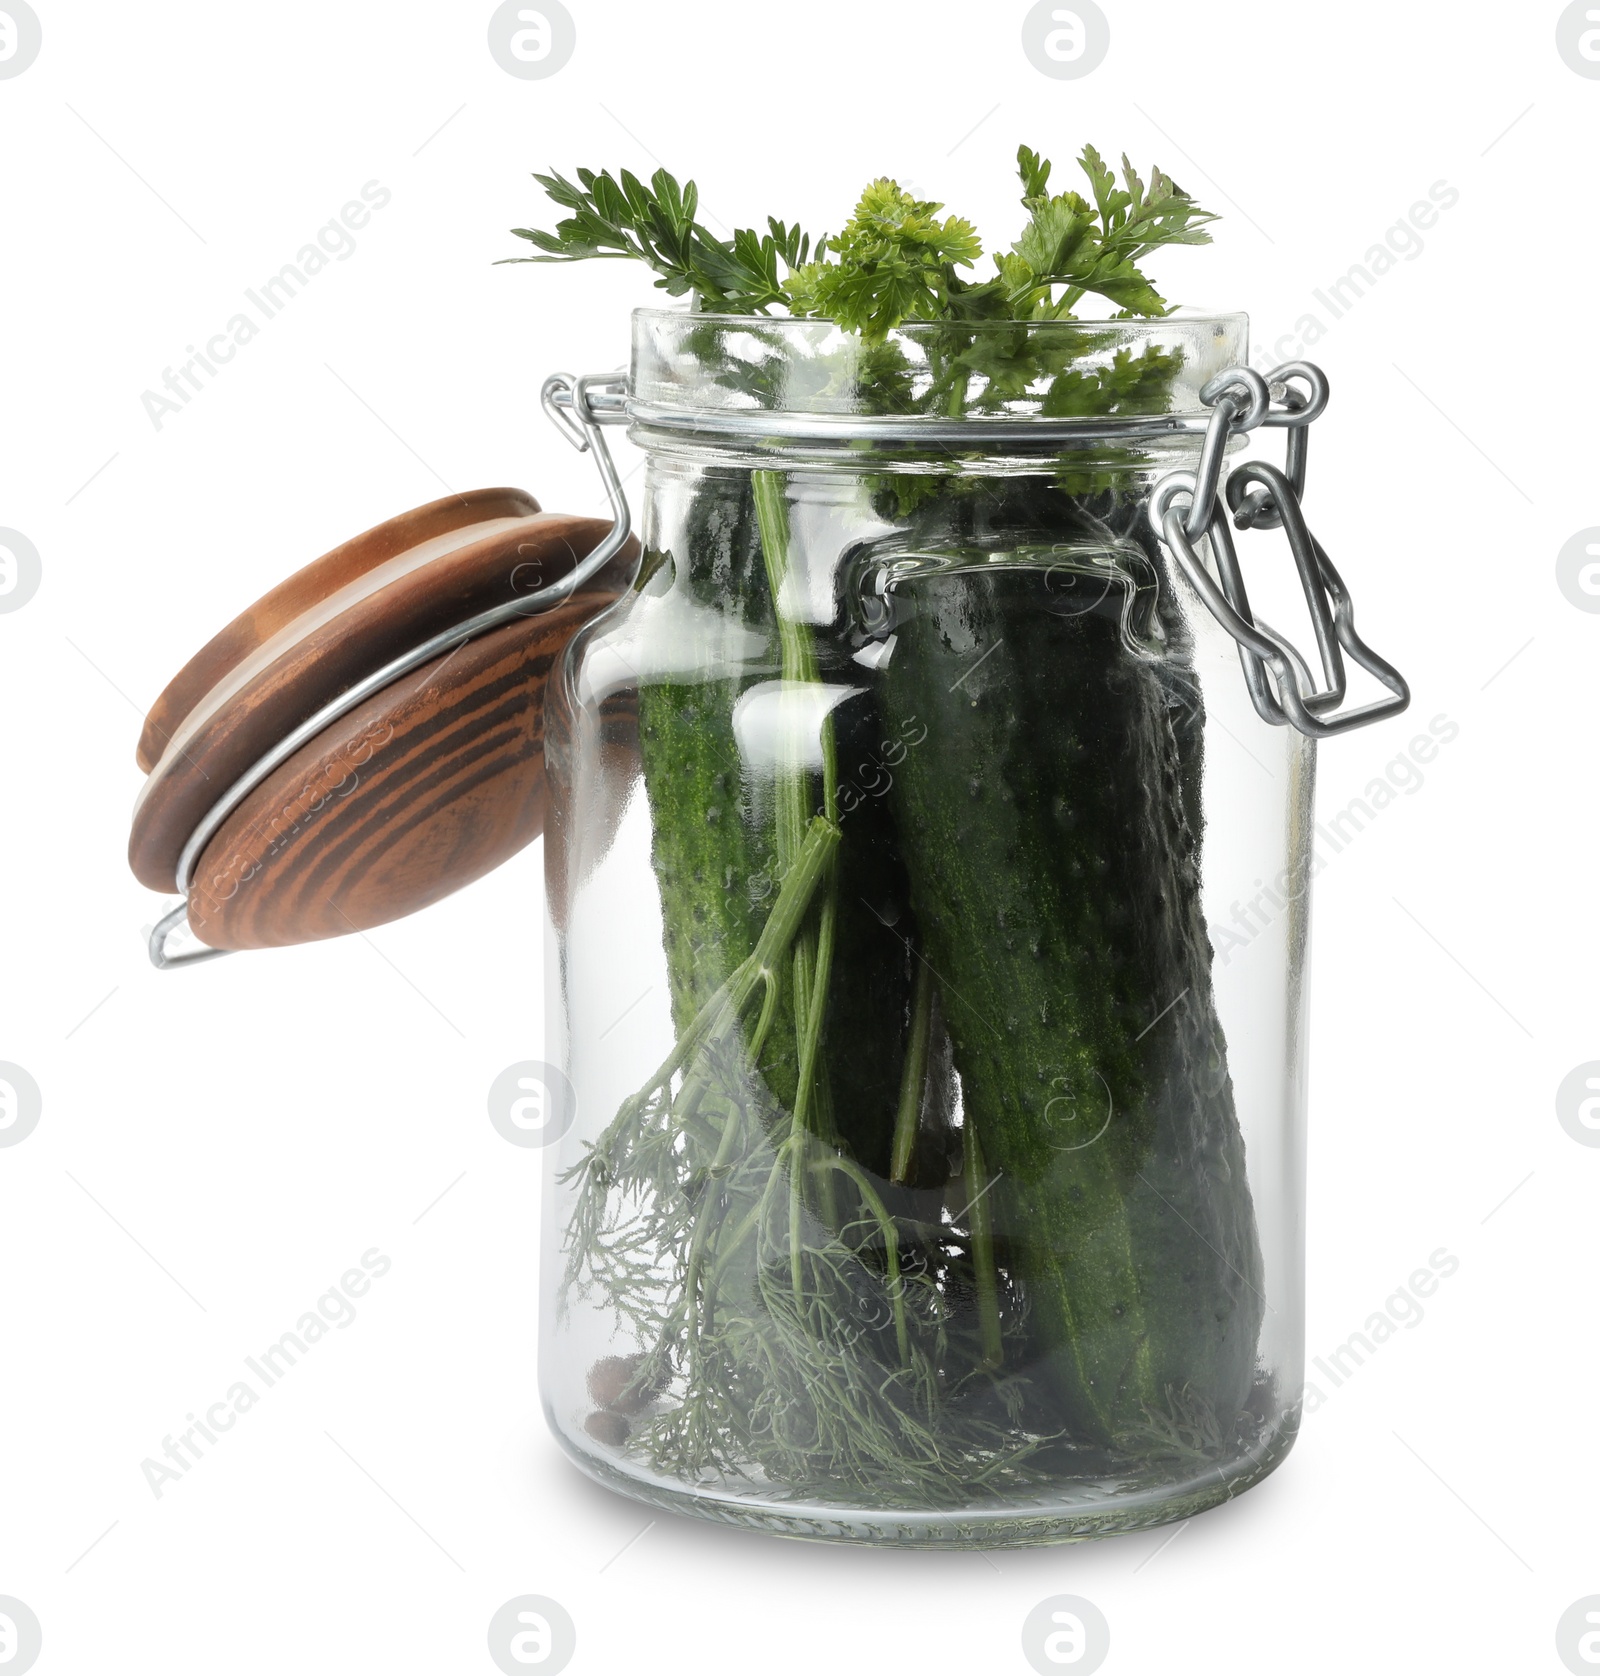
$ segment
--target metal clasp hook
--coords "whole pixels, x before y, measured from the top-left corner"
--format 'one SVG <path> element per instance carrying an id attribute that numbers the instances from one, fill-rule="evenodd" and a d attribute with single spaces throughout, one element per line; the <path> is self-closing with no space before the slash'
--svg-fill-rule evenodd
<path id="1" fill-rule="evenodd" d="M 1264 378 L 1247 368 L 1233 368 L 1208 382 L 1200 397 L 1214 408 L 1196 471 L 1170 472 L 1155 485 L 1149 504 L 1150 522 L 1214 617 L 1238 643 L 1247 688 L 1258 714 L 1271 725 L 1291 725 L 1310 738 L 1325 738 L 1397 713 L 1410 703 L 1405 679 L 1359 637 L 1349 590 L 1306 524 L 1302 509 L 1308 427 L 1326 408 L 1329 384 L 1320 369 L 1307 362 L 1292 362 L 1275 369 Z M 1252 614 L 1225 510 L 1217 492 L 1227 437 L 1259 425 L 1289 428 L 1287 472 L 1262 461 L 1248 461 L 1230 475 L 1226 494 L 1238 528 L 1285 528 L 1311 618 L 1325 681 L 1320 688 L 1295 646 Z M 1347 692 L 1343 653 L 1377 678 L 1392 696 L 1334 715 Z M 1194 543 L 1207 535 L 1221 585 L 1199 557 Z M 1282 405 L 1274 407 L 1265 396 L 1273 385 L 1284 388 Z M 1304 381 L 1307 392 L 1294 389 L 1291 380 Z M 1251 398 L 1246 406 L 1238 399 L 1241 389 Z"/>

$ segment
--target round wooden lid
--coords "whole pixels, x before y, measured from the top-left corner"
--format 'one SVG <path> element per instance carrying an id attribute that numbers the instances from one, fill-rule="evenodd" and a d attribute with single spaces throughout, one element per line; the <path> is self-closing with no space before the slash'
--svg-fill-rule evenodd
<path id="1" fill-rule="evenodd" d="M 543 701 L 545 677 L 575 631 L 623 592 L 638 560 L 632 539 L 600 572 L 556 608 L 517 618 L 408 672 L 311 737 L 238 803 L 206 842 L 192 870 L 187 917 L 196 936 L 213 947 L 235 949 L 283 945 L 367 928 L 410 913 L 480 876 L 541 834 L 544 816 Z M 546 513 L 522 490 L 489 489 L 443 499 L 401 515 L 320 557 L 281 583 L 210 641 L 166 688 L 147 718 L 137 754 L 150 773 L 135 807 L 128 855 L 134 874 L 151 889 L 175 890 L 180 853 L 222 795 L 300 725 L 360 681 L 478 613 L 522 599 L 562 579 L 607 536 L 607 520 Z"/>

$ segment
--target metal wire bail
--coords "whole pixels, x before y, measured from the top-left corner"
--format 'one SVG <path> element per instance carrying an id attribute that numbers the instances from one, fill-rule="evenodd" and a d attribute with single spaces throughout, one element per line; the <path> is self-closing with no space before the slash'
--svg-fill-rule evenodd
<path id="1" fill-rule="evenodd" d="M 1167 473 L 1154 487 L 1148 509 L 1150 522 L 1214 617 L 1237 642 L 1247 687 L 1257 713 L 1271 725 L 1291 725 L 1310 738 L 1324 738 L 1397 714 L 1409 705 L 1409 688 L 1403 677 L 1357 635 L 1350 593 L 1303 517 L 1308 428 L 1327 406 L 1328 382 L 1321 370 L 1309 362 L 1289 362 L 1263 377 L 1249 368 L 1234 368 L 1216 376 L 1201 389 L 1201 399 L 1213 409 L 1196 470 Z M 1262 461 L 1248 461 L 1230 474 L 1225 495 L 1237 528 L 1285 529 L 1312 621 L 1323 677 L 1320 688 L 1298 649 L 1252 613 L 1218 486 L 1229 436 L 1261 426 L 1287 428 L 1289 433 L 1285 471 Z M 1389 689 L 1389 697 L 1338 714 L 1346 693 L 1345 654 Z M 1195 543 L 1208 536 L 1216 577 L 1199 556 Z M 1274 386 L 1283 392 L 1279 406 L 1269 399 Z"/>
<path id="2" fill-rule="evenodd" d="M 179 854 L 175 879 L 183 900 L 159 919 L 148 935 L 148 955 L 157 969 L 168 970 L 232 952 L 204 947 L 169 953 L 167 939 L 187 925 L 187 907 L 195 873 L 206 844 L 249 793 L 303 745 L 382 688 L 458 646 L 515 619 L 543 613 L 565 602 L 616 555 L 630 536 L 630 507 L 599 425 L 626 422 L 623 406 L 627 375 L 613 372 L 576 377 L 558 373 L 545 380 L 540 405 L 579 451 L 593 451 L 614 517 L 611 528 L 583 560 L 556 582 L 517 599 L 497 605 L 437 634 L 354 683 L 292 730 L 230 786 L 199 821 Z"/>

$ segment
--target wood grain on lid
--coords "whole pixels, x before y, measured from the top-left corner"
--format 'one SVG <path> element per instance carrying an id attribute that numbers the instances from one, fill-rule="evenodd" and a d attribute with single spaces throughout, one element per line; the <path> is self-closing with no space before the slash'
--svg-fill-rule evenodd
<path id="1" fill-rule="evenodd" d="M 489 488 L 454 494 L 400 514 L 325 553 L 275 586 L 212 638 L 170 682 L 152 706 L 145 721 L 136 753 L 140 769 L 150 772 L 189 711 L 238 662 L 324 598 L 388 560 L 438 536 L 487 519 L 528 516 L 541 510 L 538 501 L 518 488 Z"/>
<path id="2" fill-rule="evenodd" d="M 267 946 L 364 929 L 435 900 L 492 867 L 539 834 L 543 824 L 543 702 L 545 677 L 575 630 L 621 594 L 638 560 L 632 541 L 571 600 L 466 643 L 392 684 L 311 740 L 249 795 L 208 842 L 196 872 L 189 917 L 199 936 L 219 947 Z M 179 853 L 198 823 L 228 787 L 306 718 L 373 671 L 484 610 L 523 598 L 568 574 L 610 530 L 607 520 L 506 509 L 536 503 L 518 491 L 497 490 L 437 503 L 384 525 L 384 541 L 347 543 L 290 581 L 321 568 L 314 582 L 268 595 L 274 607 L 243 613 L 163 694 L 167 722 L 145 740 L 164 740 L 136 805 L 128 855 L 136 876 L 153 889 L 173 890 Z M 483 516 L 453 523 L 464 500 Z M 359 561 L 327 562 L 360 549 Z M 200 669 L 215 677 L 200 691 Z"/>

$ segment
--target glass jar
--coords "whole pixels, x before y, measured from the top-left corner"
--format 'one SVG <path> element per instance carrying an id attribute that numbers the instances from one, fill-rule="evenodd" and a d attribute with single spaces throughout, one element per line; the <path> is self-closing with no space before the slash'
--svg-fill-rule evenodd
<path id="1" fill-rule="evenodd" d="M 651 1505 L 797 1536 L 928 1546 L 1029 1545 L 1190 1517 L 1261 1479 L 1292 1445 L 1302 1389 L 1305 961 L 1314 743 L 1262 722 L 1241 677 L 1238 649 L 1152 532 L 1147 500 L 1158 477 L 1197 464 L 1208 379 L 1247 360 L 1245 317 L 905 326 L 875 345 L 823 322 L 638 312 L 627 411 L 647 458 L 641 568 L 629 594 L 577 636 L 550 687 L 547 722 L 550 1047 L 572 1083 L 573 1121 L 555 1146 L 545 1209 L 541 1389 L 551 1429 L 585 1472 Z"/>

